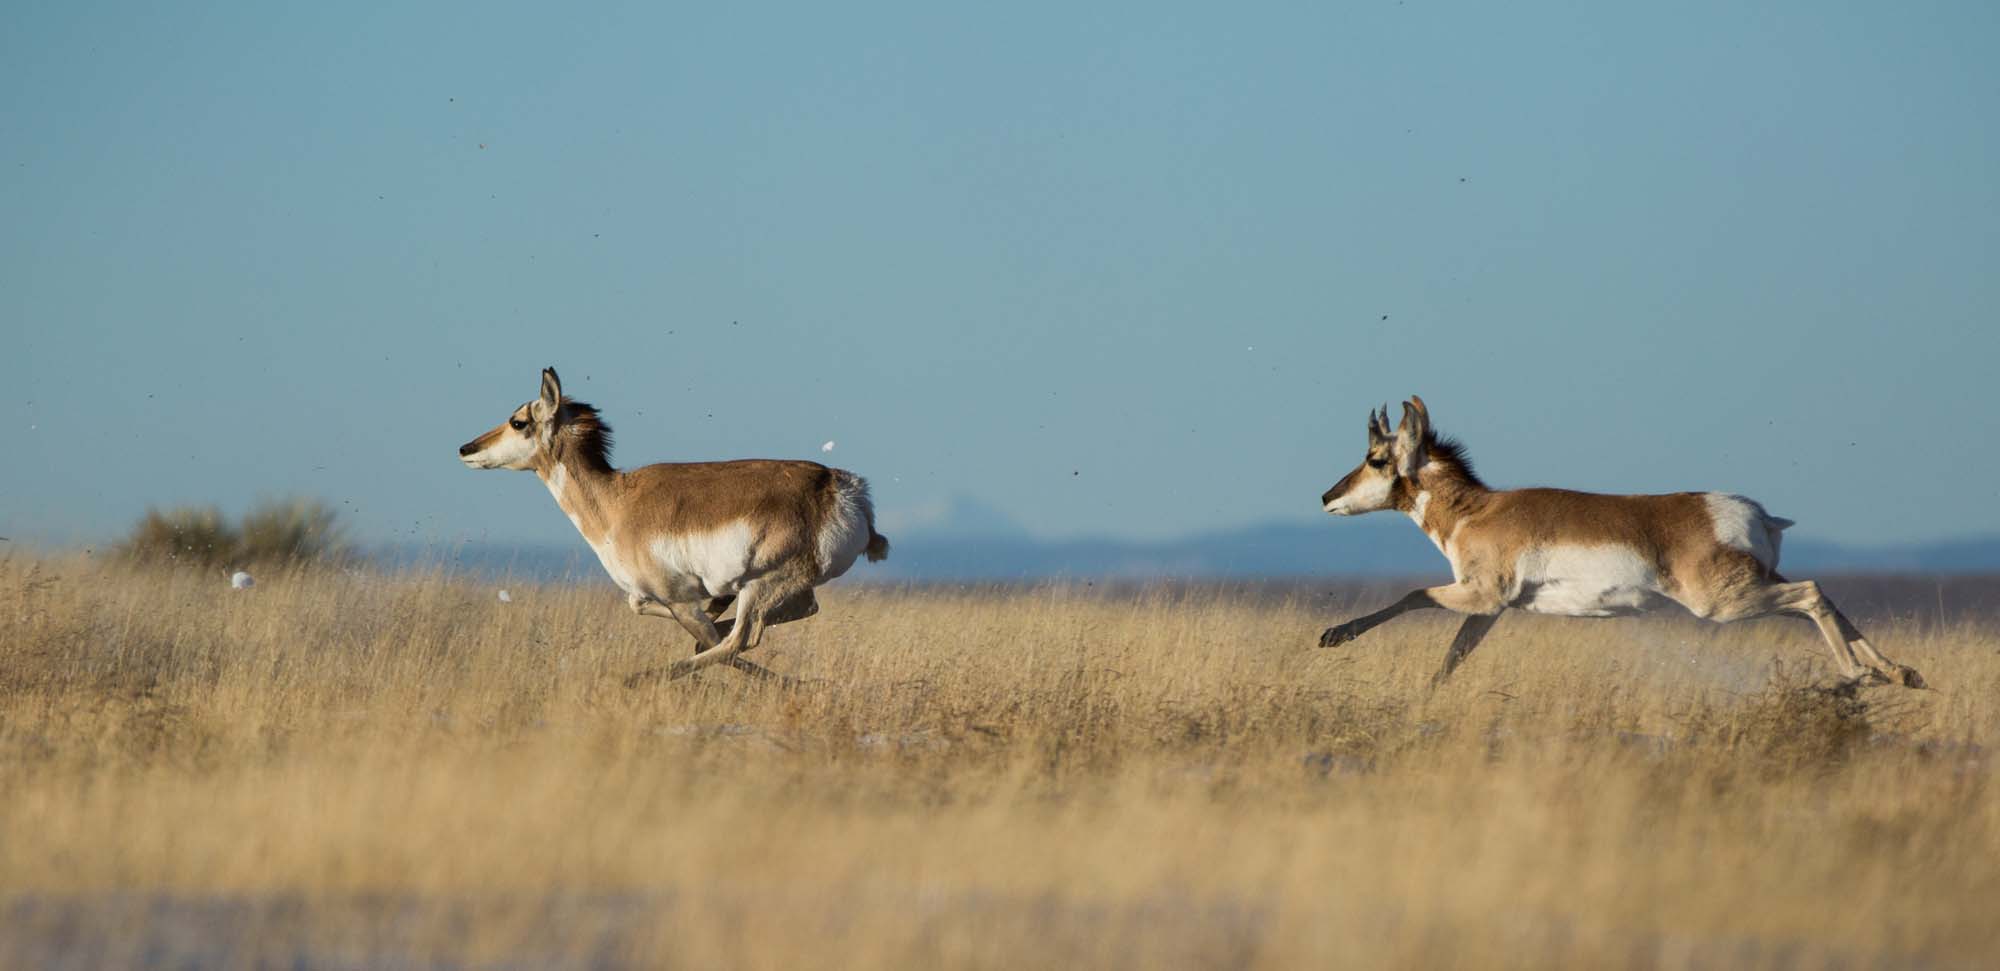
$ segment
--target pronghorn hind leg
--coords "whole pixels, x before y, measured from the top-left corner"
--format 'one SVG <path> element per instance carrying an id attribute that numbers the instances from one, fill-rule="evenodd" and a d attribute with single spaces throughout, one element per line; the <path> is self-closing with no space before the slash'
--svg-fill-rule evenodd
<path id="1" fill-rule="evenodd" d="M 1497 621 L 1499 613 L 1489 614 L 1476 614 L 1467 616 L 1452 641 L 1441 667 L 1431 679 L 1431 688 L 1435 689 L 1447 680 L 1458 666 L 1478 645 Z"/>
<path id="2" fill-rule="evenodd" d="M 696 641 L 696 654 L 715 648 L 725 636 L 726 627 L 719 627 L 712 617 L 727 607 L 734 597 L 712 599 L 701 611 L 689 606 L 676 606 L 649 599 L 633 598 L 633 610 L 643 615 L 673 619 Z M 745 658 L 733 656 L 723 660 L 729 665 L 760 680 L 774 680 L 786 685 L 795 683 L 792 679 Z M 654 668 L 635 673 L 627 678 L 625 684 L 629 688 L 672 673 L 671 668 Z"/>
<path id="3" fill-rule="evenodd" d="M 807 587 L 762 614 L 762 623 L 765 627 L 805 619 L 818 613 L 819 606 L 811 588 Z M 761 680 L 776 681 L 787 688 L 800 684 L 795 678 L 771 670 L 739 654 L 726 658 L 722 662 Z M 716 629 L 725 639 L 733 629 L 735 620 L 725 620 L 716 624 Z M 754 648 L 758 644 L 750 643 L 743 650 Z"/>
<path id="4" fill-rule="evenodd" d="M 739 655 L 728 658 L 720 662 L 760 681 L 774 682 L 783 687 L 796 687 L 800 682 L 796 679 L 766 667 Z M 624 681 L 626 688 L 636 688 L 648 682 L 665 677 L 672 679 L 680 676 L 673 674 L 671 667 L 645 669 L 628 676 Z"/>
<path id="5" fill-rule="evenodd" d="M 723 619 L 722 614 L 729 610 L 737 601 L 737 595 L 730 594 L 712 598 L 707 602 L 703 609 L 711 624 L 709 630 L 712 636 L 704 640 L 702 636 L 695 634 L 695 654 L 710 648 L 727 636 L 734 623 L 734 619 Z"/>
<path id="6" fill-rule="evenodd" d="M 738 595 L 736 620 L 731 630 L 720 642 L 670 666 L 666 675 L 671 679 L 683 677 L 707 665 L 719 662 L 732 662 L 744 651 L 753 648 L 759 643 L 770 613 L 785 607 L 802 593 L 810 597 L 811 581 L 803 576 L 784 574 L 771 574 L 753 581 L 745 586 Z"/>
<path id="7" fill-rule="evenodd" d="M 791 622 L 808 618 L 817 614 L 820 609 L 814 592 L 810 586 L 797 591 L 785 600 L 764 613 L 763 620 L 767 626 Z"/>
<path id="8" fill-rule="evenodd" d="M 767 627 L 808 618 L 817 614 L 819 607 L 812 589 L 806 588 L 763 614 L 763 622 Z M 735 625 L 734 619 L 716 620 L 715 628 L 721 637 L 726 638 Z"/>
<path id="9" fill-rule="evenodd" d="M 1816 582 L 1808 580 L 1795 582 L 1760 582 L 1724 596 L 1706 606 L 1705 610 L 1694 610 L 1699 615 L 1723 623 L 1780 613 L 1802 616 L 1814 623 L 1826 644 L 1841 677 L 1850 681 L 1858 680 L 1870 673 L 1854 656 L 1836 610 L 1824 596 Z"/>
<path id="10" fill-rule="evenodd" d="M 1928 688 L 1921 675 L 1913 668 L 1893 662 L 1875 648 L 1853 622 L 1821 590 L 1819 598 L 1831 615 L 1840 637 L 1847 645 L 1852 656 L 1860 663 L 1888 682 L 1916 689 Z M 1789 582 L 1781 576 L 1774 576 L 1781 583 Z"/>
<path id="11" fill-rule="evenodd" d="M 1855 625 L 1829 599 L 1826 604 L 1832 613 L 1841 635 L 1848 643 L 1858 660 L 1892 683 L 1897 683 L 1909 688 L 1923 689 L 1929 686 L 1914 668 L 1896 663 L 1888 659 L 1873 647 Z"/>

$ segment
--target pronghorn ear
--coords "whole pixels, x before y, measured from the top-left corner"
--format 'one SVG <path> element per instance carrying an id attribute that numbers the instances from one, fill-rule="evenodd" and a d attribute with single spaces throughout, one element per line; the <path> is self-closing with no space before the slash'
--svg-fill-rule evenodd
<path id="1" fill-rule="evenodd" d="M 1414 479 L 1425 460 L 1429 443 L 1427 423 L 1424 411 L 1417 406 L 1406 401 L 1402 420 L 1396 433 L 1394 451 L 1398 474 L 1405 479 Z"/>
<path id="2" fill-rule="evenodd" d="M 535 416 L 540 420 L 546 422 L 557 414 L 562 395 L 559 377 L 551 366 L 542 370 L 540 396 L 534 407 Z"/>

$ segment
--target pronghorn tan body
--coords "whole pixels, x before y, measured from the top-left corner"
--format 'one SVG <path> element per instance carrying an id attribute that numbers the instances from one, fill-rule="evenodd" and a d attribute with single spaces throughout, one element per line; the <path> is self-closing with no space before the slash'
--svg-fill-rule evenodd
<path id="1" fill-rule="evenodd" d="M 461 447 L 461 460 L 470 467 L 534 470 L 639 615 L 673 618 L 695 639 L 698 653 L 667 669 L 675 678 L 712 663 L 725 662 L 751 673 L 770 674 L 737 655 L 756 646 L 766 626 L 804 618 L 818 612 L 812 588 L 843 575 L 860 556 L 876 562 L 887 556 L 888 541 L 875 532 L 867 483 L 857 475 L 811 462 L 762 460 L 657 464 L 620 472 L 609 464 L 610 431 L 591 406 L 564 397 L 554 369 L 546 369 L 539 397 L 517 408 L 507 421 Z M 734 622 L 714 619 L 733 602 L 737 610 Z"/>
<path id="2" fill-rule="evenodd" d="M 1446 680 L 1507 608 L 1567 616 L 1612 616 L 1678 603 L 1699 617 L 1725 622 L 1778 613 L 1801 615 L 1817 624 L 1843 677 L 1871 675 L 1912 687 L 1925 686 L 1916 670 L 1886 660 L 1811 581 L 1789 582 L 1777 572 L 1781 533 L 1793 523 L 1771 515 L 1751 499 L 1729 494 L 1605 495 L 1544 488 L 1493 491 L 1478 479 L 1456 442 L 1436 437 L 1423 401 L 1413 396 L 1392 434 L 1386 409 L 1370 416 L 1365 461 L 1321 496 L 1325 511 L 1344 516 L 1391 508 L 1408 514 L 1449 560 L 1454 583 L 1413 591 L 1383 610 L 1326 629 L 1320 646 L 1342 644 L 1409 610 L 1441 607 L 1467 615 L 1432 683 Z"/>

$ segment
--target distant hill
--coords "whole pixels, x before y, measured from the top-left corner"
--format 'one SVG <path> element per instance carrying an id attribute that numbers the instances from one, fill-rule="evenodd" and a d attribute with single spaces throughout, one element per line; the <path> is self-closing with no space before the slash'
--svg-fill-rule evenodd
<path id="1" fill-rule="evenodd" d="M 1320 515 L 1227 529 L 1199 531 L 1177 538 L 1153 542 L 1098 538 L 1041 541 L 1001 512 L 961 497 L 949 504 L 947 516 L 930 515 L 903 534 L 892 534 L 895 555 L 870 573 L 917 579 L 1002 579 L 1065 576 L 1133 578 L 1167 577 L 1448 576 L 1448 567 L 1435 546 L 1404 517 L 1388 513 L 1341 520 Z M 1792 573 L 2000 573 L 2000 536 L 1898 546 L 1858 547 L 1815 540 L 1794 531 L 1783 545 L 1782 563 Z"/>
<path id="2" fill-rule="evenodd" d="M 894 543 L 889 561 L 857 568 L 857 577 L 874 580 L 1010 580 L 1061 577 L 1119 578 L 1449 577 L 1442 555 L 1404 517 L 1386 514 L 1351 519 L 1311 518 L 1199 532 L 1157 542 L 1107 538 L 1040 540 L 999 511 L 962 497 L 935 508 L 884 520 L 882 527 Z M 1788 535 L 1781 559 L 1790 574 L 2000 573 L 2000 536 L 1881 547 L 1858 547 L 1813 540 L 1809 535 Z M 484 575 L 547 578 L 599 575 L 595 557 L 580 541 L 572 546 L 551 548 L 495 546 L 469 542 L 450 551 L 400 549 L 387 554 L 395 563 L 440 563 Z"/>

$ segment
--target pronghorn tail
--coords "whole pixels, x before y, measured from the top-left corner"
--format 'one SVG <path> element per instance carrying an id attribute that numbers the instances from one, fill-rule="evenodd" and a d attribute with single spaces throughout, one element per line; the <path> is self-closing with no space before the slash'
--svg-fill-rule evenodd
<path id="1" fill-rule="evenodd" d="M 1769 568 L 1775 570 L 1777 560 L 1780 554 L 1782 542 L 1782 531 L 1796 524 L 1793 520 L 1764 513 L 1764 523 L 1766 527 L 1772 562 Z"/>
<path id="2" fill-rule="evenodd" d="M 890 550 L 889 539 L 875 531 L 874 512 L 866 481 L 844 470 L 839 470 L 835 473 L 840 479 L 844 496 L 857 503 L 868 535 L 868 540 L 863 552 L 868 562 L 880 562 L 888 557 Z"/>

